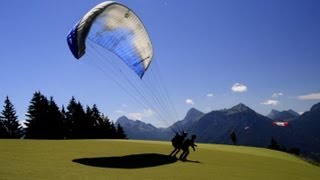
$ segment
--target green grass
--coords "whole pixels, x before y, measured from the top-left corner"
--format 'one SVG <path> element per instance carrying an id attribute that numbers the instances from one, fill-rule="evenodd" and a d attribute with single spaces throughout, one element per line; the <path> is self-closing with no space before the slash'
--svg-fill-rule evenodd
<path id="1" fill-rule="evenodd" d="M 91 179 L 173 179 L 194 179 L 192 180 L 205 179 L 225 180 L 232 179 L 249 180 L 266 179 L 277 180 L 291 179 L 297 180 L 302 179 L 315 180 L 320 178 L 320 168 L 289 154 L 265 149 L 239 146 L 235 146 L 204 144 L 198 144 L 198 148 L 196 152 L 191 152 L 189 158 L 189 162 L 174 161 L 166 156 L 172 150 L 169 142 L 153 141 L 117 140 L 17 140 L 0 140 L 0 179 Z"/>

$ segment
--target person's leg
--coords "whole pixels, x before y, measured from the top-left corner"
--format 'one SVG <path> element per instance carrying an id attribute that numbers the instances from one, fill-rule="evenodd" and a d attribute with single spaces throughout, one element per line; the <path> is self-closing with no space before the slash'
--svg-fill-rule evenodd
<path id="1" fill-rule="evenodd" d="M 177 157 L 175 156 L 180 152 L 180 148 L 177 148 L 176 152 L 173 154 L 173 157 Z"/>
<path id="2" fill-rule="evenodd" d="M 179 158 L 181 160 L 182 160 L 186 151 L 184 149 Z"/>
<path id="3" fill-rule="evenodd" d="M 186 161 L 189 154 L 190 153 L 189 150 L 187 150 L 184 155 L 183 159 L 181 160 Z"/>
<path id="4" fill-rule="evenodd" d="M 177 147 L 174 147 L 174 150 L 170 153 L 169 157 L 170 156 L 174 155 L 177 150 Z"/>

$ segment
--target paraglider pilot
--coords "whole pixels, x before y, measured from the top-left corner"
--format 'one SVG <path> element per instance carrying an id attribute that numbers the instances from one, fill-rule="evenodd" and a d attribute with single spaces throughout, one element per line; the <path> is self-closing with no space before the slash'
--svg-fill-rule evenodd
<path id="1" fill-rule="evenodd" d="M 187 161 L 187 158 L 190 152 L 189 149 L 190 145 L 192 147 L 193 151 L 195 151 L 195 147 L 197 147 L 197 146 L 194 142 L 196 138 L 196 135 L 192 135 L 192 137 L 184 141 L 184 142 L 181 149 L 183 150 L 182 154 L 180 155 L 179 159 L 183 161 Z"/>
<path id="2" fill-rule="evenodd" d="M 180 134 L 176 132 L 176 133 L 175 137 L 171 140 L 172 144 L 172 145 L 174 148 L 174 149 L 170 154 L 169 156 L 175 157 L 176 159 L 176 156 L 180 151 L 182 147 L 184 140 L 187 135 L 187 133 L 185 132 L 183 132 Z"/>

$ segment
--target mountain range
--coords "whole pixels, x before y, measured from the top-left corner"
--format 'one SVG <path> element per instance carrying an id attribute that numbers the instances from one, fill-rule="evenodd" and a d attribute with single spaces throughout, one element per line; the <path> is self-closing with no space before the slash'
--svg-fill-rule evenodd
<path id="1" fill-rule="evenodd" d="M 275 121 L 290 121 L 295 119 L 300 116 L 298 113 L 290 109 L 291 110 L 284 111 L 280 111 L 282 112 L 273 109 L 267 116 L 269 118 Z"/>
<path id="2" fill-rule="evenodd" d="M 232 108 L 212 111 L 208 113 L 204 113 L 192 107 L 187 113 L 185 118 L 175 123 L 167 128 L 157 128 L 150 124 L 137 120 L 131 120 L 124 116 L 120 117 L 117 121 L 124 129 L 129 139 L 164 140 L 169 140 L 174 136 L 174 132 L 180 130 L 186 131 L 189 135 L 193 134 L 197 135 L 197 142 L 205 143 L 226 144 L 231 144 L 230 133 L 234 129 L 236 132 L 238 145 L 261 147 L 268 147 L 273 139 L 277 141 L 281 146 L 287 149 L 298 148 L 302 154 L 306 155 L 314 159 L 320 160 L 320 103 L 313 105 L 310 110 L 300 115 L 293 110 L 283 111 L 272 110 L 266 117 L 256 112 L 244 104 L 240 103 Z M 289 122 L 287 127 L 283 127 L 273 125 L 272 121 Z"/>

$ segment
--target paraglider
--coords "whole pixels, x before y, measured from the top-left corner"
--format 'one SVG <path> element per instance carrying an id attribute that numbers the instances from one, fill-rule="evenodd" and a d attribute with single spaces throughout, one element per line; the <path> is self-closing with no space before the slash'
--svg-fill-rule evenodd
<path id="1" fill-rule="evenodd" d="M 172 152 L 171 152 L 169 156 L 175 157 L 176 159 L 176 156 L 180 151 L 184 142 L 185 138 L 186 138 L 187 134 L 186 132 L 182 132 L 181 134 L 177 133 L 176 134 L 174 137 L 174 138 L 171 139 L 172 145 L 174 148 Z"/>
<path id="2" fill-rule="evenodd" d="M 76 24 L 67 37 L 68 44 L 71 51 L 75 58 L 80 59 L 86 52 L 86 40 L 89 40 L 112 52 L 128 65 L 140 78 L 142 78 L 150 63 L 153 55 L 153 51 L 151 42 L 147 32 L 142 23 L 132 10 L 121 4 L 112 1 L 108 1 L 99 4 L 93 8 Z"/>
<path id="3" fill-rule="evenodd" d="M 105 74 L 111 80 L 115 83 L 138 103 L 147 110 L 154 113 L 157 119 L 161 120 L 166 125 L 170 125 L 168 121 L 174 122 L 178 120 L 175 109 L 172 104 L 167 91 L 161 78 L 153 56 L 153 49 L 150 37 L 144 25 L 134 11 L 122 4 L 111 1 L 107 1 L 99 4 L 94 7 L 85 14 L 71 30 L 67 37 L 68 46 L 73 55 L 76 59 L 87 59 L 89 64 L 94 66 Z M 178 128 L 172 132 L 182 131 Z M 148 69 L 148 76 L 145 75 Z M 152 63 L 153 68 L 149 67 Z"/>
<path id="4" fill-rule="evenodd" d="M 279 126 L 286 127 L 290 124 L 287 122 L 273 122 L 271 123 L 275 126 Z"/>

